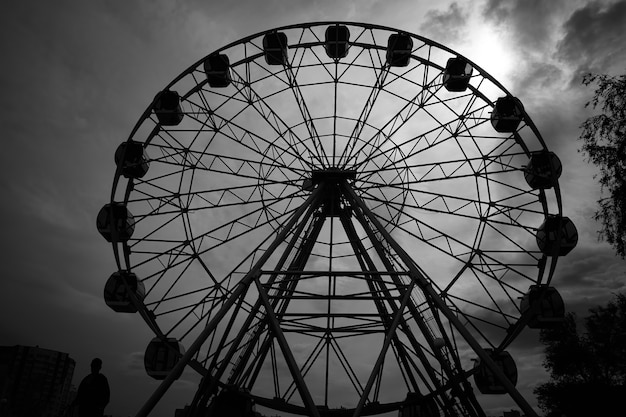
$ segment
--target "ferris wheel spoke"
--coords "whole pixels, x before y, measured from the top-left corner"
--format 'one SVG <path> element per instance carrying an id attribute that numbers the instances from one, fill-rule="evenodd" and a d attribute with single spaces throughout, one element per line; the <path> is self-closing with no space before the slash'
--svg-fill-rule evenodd
<path id="1" fill-rule="evenodd" d="M 532 255 L 526 252 L 513 252 L 514 255 L 521 255 L 530 259 L 524 263 L 522 259 L 514 264 L 509 264 L 508 262 L 494 258 L 498 255 L 503 253 L 502 251 L 486 250 L 475 255 L 470 265 L 472 270 L 484 274 L 495 281 L 499 281 L 503 282 L 502 278 L 506 275 L 510 273 L 521 280 L 527 282 L 532 282 L 533 278 L 526 272 L 528 268 L 537 266 L 537 261 Z M 525 270 L 519 269 L 519 267 L 525 267 Z M 510 254 L 508 251 L 503 254 Z"/>
<path id="2" fill-rule="evenodd" d="M 361 111 L 360 116 L 355 120 L 355 124 L 351 134 L 349 135 L 347 144 L 339 157 L 338 166 L 346 167 L 342 161 L 350 152 L 354 147 L 360 135 L 363 128 L 366 124 L 379 92 L 382 82 L 388 73 L 385 69 L 385 62 L 380 58 L 380 54 L 373 54 L 371 48 L 363 48 L 354 54 L 341 73 L 336 72 L 340 61 L 335 62 L 336 73 L 333 80 L 336 86 L 335 93 L 335 102 L 340 79 L 342 86 L 349 87 L 361 87 L 369 89 L 369 96 Z M 362 68 L 368 71 L 373 71 L 376 75 L 376 81 L 374 85 L 354 83 L 348 75 L 351 68 Z M 371 66 L 364 66 L 357 63 L 360 57 L 366 54 L 370 57 Z M 362 29 L 354 41 L 355 44 L 368 30 Z M 379 59 L 374 60 L 374 55 Z M 337 118 L 336 110 L 334 117 Z"/>
<path id="3" fill-rule="evenodd" d="M 186 315 L 179 319 L 178 323 L 167 332 L 172 332 L 192 315 L 196 316 L 198 320 L 195 320 L 193 326 L 188 329 L 186 335 L 195 329 L 197 325 L 203 321 L 210 319 L 213 311 L 220 306 L 216 303 L 223 300 L 232 293 L 234 288 L 230 288 L 221 285 L 226 279 L 225 279 L 213 287 L 209 294 L 199 301 L 195 303 L 187 305 L 179 306 L 171 310 L 162 312 L 156 316 L 165 315 L 187 310 Z M 154 303 L 157 306 L 161 303 L 181 298 L 198 291 L 194 291 L 187 294 L 182 294 L 161 299 Z M 253 307 L 242 299 L 239 304 L 245 310 L 253 312 Z M 209 309 L 196 314 L 196 310 L 203 308 L 209 300 L 212 305 Z M 159 273 L 159 275 L 162 275 L 177 264 L 173 264 Z M 192 261 L 200 258 L 195 254 L 188 260 L 184 260 L 181 262 Z M 219 291 L 220 295 L 210 296 L 214 291 Z M 177 278 L 170 289 L 176 285 Z M 148 281 L 149 277 L 143 281 Z M 259 247 L 263 244 L 262 242 Z"/>
<path id="4" fill-rule="evenodd" d="M 457 307 L 455 310 L 458 315 L 465 318 L 465 324 L 472 326 L 485 342 L 488 343 L 490 338 L 486 335 L 485 331 L 476 325 L 476 323 L 483 323 L 502 330 L 506 330 L 507 327 L 489 320 L 476 314 L 469 313 L 462 309 Z M 494 316 L 499 316 L 500 312 L 494 309 L 486 308 L 482 304 L 475 303 L 453 295 L 447 295 L 450 300 L 456 299 L 455 300 L 463 302 L 465 304 L 470 304 L 479 309 L 488 311 Z"/>
<path id="5" fill-rule="evenodd" d="M 452 124 L 458 123 L 458 119 L 451 119 L 438 125 L 423 133 L 403 141 L 395 146 L 385 150 L 376 149 L 377 153 L 372 153 L 362 164 L 367 171 L 366 162 L 376 159 L 380 157 L 385 157 L 385 160 L 389 162 L 388 165 L 379 166 L 378 169 L 383 171 L 401 165 L 425 152 L 429 152 L 436 147 L 455 140 L 459 135 L 462 137 L 464 133 L 469 133 L 469 137 L 473 137 L 470 132 L 470 128 L 465 121 L 462 125 L 465 129 L 451 128 Z M 404 154 L 392 159 L 388 154 L 407 148 L 403 153 Z M 392 135 L 383 134 L 382 130 L 376 134 L 389 139 Z M 484 123 L 485 119 L 477 118 L 472 118 L 479 122 L 474 127 Z M 498 148 L 488 150 L 487 154 L 496 152 Z M 483 109 L 476 109 L 474 113 L 478 114 L 482 113 Z M 482 149 L 475 141 L 474 143 L 477 149 Z M 470 119 L 470 117 L 466 117 L 464 120 Z"/>
<path id="6" fill-rule="evenodd" d="M 160 148 L 164 156 L 161 158 L 155 158 L 150 162 L 155 162 L 175 164 L 183 164 L 188 168 L 210 170 L 216 165 L 221 167 L 225 173 L 230 173 L 236 175 L 240 175 L 244 167 L 251 168 L 251 175 L 256 175 L 255 179 L 263 176 L 263 168 L 268 169 L 282 169 L 286 170 L 292 175 L 300 172 L 304 172 L 305 168 L 295 168 L 280 160 L 273 160 L 254 159 L 247 157 L 242 157 L 220 153 L 209 152 L 205 149 L 200 151 L 193 150 L 188 148 L 177 149 L 164 146 L 155 145 L 156 148 Z M 172 155 L 184 156 L 184 162 L 180 162 L 172 159 Z M 232 137 L 228 138 L 237 141 Z"/>
<path id="7" fill-rule="evenodd" d="M 503 310 L 499 304 L 496 300 L 491 291 L 488 290 L 484 282 L 479 278 L 481 276 L 475 275 L 478 282 L 491 302 L 492 307 L 493 305 L 492 311 L 497 315 L 498 319 L 504 318 L 505 322 L 506 322 L 506 326 L 500 326 L 507 328 L 511 326 L 511 319 L 516 320 L 516 318 L 510 317 L 506 314 Z M 495 281 L 499 284 L 502 289 L 504 289 L 504 287 L 501 280 Z M 507 294 L 510 299 L 506 301 L 510 301 L 511 297 Z M 484 304 L 488 304 L 485 301 Z"/>
<path id="8" fill-rule="evenodd" d="M 428 84 L 420 86 L 416 84 L 418 91 L 415 95 L 408 99 L 391 92 L 388 93 L 405 103 L 401 109 L 394 114 L 376 133 L 367 139 L 361 147 L 355 154 L 356 155 L 363 153 L 365 154 L 364 160 L 356 163 L 357 168 L 366 161 L 370 161 L 376 158 L 385 156 L 385 152 L 380 152 L 381 141 L 385 138 L 390 138 L 404 126 L 410 120 L 417 114 L 424 110 L 425 105 L 434 97 L 441 86 L 436 83 L 437 78 L 433 78 Z M 367 154 L 364 145 L 368 145 L 370 150 Z M 390 83 L 395 81 L 391 79 Z M 428 94 L 424 94 L 427 90 Z M 388 132 L 383 132 L 388 129 Z"/>
<path id="9" fill-rule="evenodd" d="M 181 331 L 183 325 L 187 325 L 187 329 L 182 333 L 181 338 L 184 338 L 200 328 L 203 324 L 209 322 L 213 313 L 217 312 L 222 306 L 224 301 L 229 294 L 223 294 L 219 297 L 205 298 L 196 304 L 181 308 L 178 310 L 187 310 L 187 312 L 172 326 L 168 332 L 170 334 L 180 329 Z M 210 303 L 209 308 L 205 309 L 206 303 Z M 199 312 L 195 310 L 202 310 Z"/>
<path id="10" fill-rule="evenodd" d="M 259 228 L 270 225 L 281 218 L 287 218 L 298 209 L 298 205 L 286 211 L 276 211 L 278 217 L 261 221 L 259 216 L 258 223 L 253 226 L 247 225 L 243 220 L 252 214 L 264 213 L 267 209 L 266 207 L 257 208 L 250 213 L 238 217 L 225 224 L 220 225 L 193 237 L 193 241 L 211 240 L 212 244 L 207 244 L 205 248 L 201 250 L 195 250 L 188 256 L 199 256 L 221 246 L 248 234 Z M 137 268 L 165 257 L 167 258 L 180 255 L 185 248 L 190 245 L 188 241 L 169 241 L 155 238 L 152 242 L 161 243 L 172 243 L 176 245 L 168 248 L 161 248 L 159 252 L 138 250 L 133 248 L 133 253 L 139 254 L 154 255 L 138 262 L 133 266 Z M 151 242 L 150 238 L 143 237 L 140 239 L 133 239 L 135 245 L 141 242 Z M 180 265 L 176 263 L 172 264 L 164 264 L 161 272 L 165 272 L 169 268 Z M 226 236 L 217 236 L 216 233 L 222 231 L 226 231 Z M 234 225 L 238 225 L 242 228 L 235 230 Z M 276 203 L 282 200 L 277 198 Z"/>
<path id="11" fill-rule="evenodd" d="M 154 187 L 159 191 L 165 191 L 166 195 L 161 195 L 141 189 L 137 190 L 138 197 L 128 200 L 128 203 L 138 203 L 154 201 L 163 203 L 163 205 L 171 205 L 177 210 L 188 209 L 191 207 L 190 203 L 177 205 L 171 203 L 171 200 L 186 197 L 197 197 L 203 200 L 206 204 L 205 208 L 214 207 L 220 207 L 232 205 L 263 203 L 263 202 L 285 197 L 294 198 L 302 196 L 300 191 L 292 192 L 288 194 L 283 193 L 291 185 L 289 182 L 269 181 L 265 185 L 280 185 L 285 186 L 282 192 L 275 195 L 271 192 L 266 192 L 271 198 L 260 198 L 257 192 L 259 184 L 248 185 L 244 185 L 197 190 L 179 193 L 158 187 Z M 159 210 L 152 210 L 147 215 L 159 214 Z M 217 196 L 213 198 L 206 197 L 213 194 Z M 231 200 L 227 199 L 227 195 L 233 198 Z M 230 201 L 227 203 L 222 203 L 225 201 Z M 151 184 L 141 184 L 144 185 L 153 185 Z"/>
<path id="12" fill-rule="evenodd" d="M 486 303 L 478 303 L 456 294 L 447 294 L 450 303 L 454 306 L 455 310 L 461 317 L 465 317 L 467 323 L 471 323 L 479 333 L 484 340 L 489 344 L 489 338 L 485 333 L 488 328 L 482 328 L 476 324 L 487 324 L 492 330 L 497 329 L 506 330 L 510 329 L 513 324 L 517 319 L 515 314 L 519 314 L 519 310 L 512 312 L 507 312 L 501 307 L 497 301 L 493 300 L 491 306 L 486 305 Z M 465 308 L 458 307 L 461 302 Z M 470 307 L 474 310 L 471 313 L 468 307 Z M 517 303 L 513 301 L 513 306 Z"/>
<path id="13" fill-rule="evenodd" d="M 211 286 L 207 286 L 182 293 L 165 297 L 161 299 L 145 302 L 144 306 L 153 310 L 160 304 L 178 300 L 185 298 L 191 295 L 203 294 L 203 300 L 210 299 L 211 297 L 218 298 L 223 295 L 211 295 L 215 292 L 220 291 L 219 287 Z M 156 316 L 168 314 L 168 312 L 160 312 L 158 313 L 154 313 Z M 197 304 L 189 304 L 184 307 L 188 307 Z"/>
<path id="14" fill-rule="evenodd" d="M 270 225 L 279 218 L 260 221 L 261 217 L 259 215 L 259 223 L 252 226 L 245 224 L 238 219 L 230 222 L 226 225 L 220 226 L 202 235 L 197 236 L 195 239 L 209 239 L 216 243 L 198 252 L 198 256 L 211 250 L 244 236 L 261 227 Z M 227 234 L 224 238 L 219 238 L 213 235 L 212 233 L 223 229 L 227 230 Z M 288 217 L 297 210 L 296 206 L 287 212 L 282 214 L 282 217 Z M 243 231 L 235 232 L 234 225 L 242 226 Z M 265 209 L 259 209 L 254 212 L 259 212 Z"/>
<path id="15" fill-rule="evenodd" d="M 196 118 L 197 122 L 202 126 L 199 130 L 203 130 L 213 135 L 222 138 L 231 140 L 237 146 L 241 146 L 244 150 L 261 159 L 266 158 L 269 150 L 273 150 L 272 155 L 274 161 L 282 161 L 283 156 L 289 156 L 293 162 L 299 162 L 301 165 L 301 169 L 306 169 L 305 162 L 297 151 L 289 148 L 292 146 L 291 142 L 285 140 L 283 135 L 276 136 L 282 139 L 280 144 L 270 138 L 266 138 L 248 129 L 235 121 L 247 107 L 242 107 L 239 111 L 230 117 L 224 117 L 212 110 L 196 103 L 201 110 L 200 114 L 205 114 L 208 121 L 202 121 Z M 246 102 L 246 106 L 250 106 L 256 109 L 250 102 Z M 267 147 L 263 150 L 259 144 L 263 144 Z M 266 124 L 266 120 L 261 116 L 262 121 Z M 282 146 L 281 143 L 287 144 L 287 147 Z M 167 132 L 175 132 L 178 130 L 171 130 Z M 284 161 L 283 166 L 289 166 Z"/>
<path id="16" fill-rule="evenodd" d="M 503 200 L 486 202 L 461 196 L 430 191 L 423 189 L 410 189 L 407 197 L 403 196 L 405 189 L 400 186 L 387 186 L 384 195 L 376 195 L 372 191 L 378 191 L 380 187 L 378 184 L 360 188 L 361 195 L 364 199 L 374 202 L 378 205 L 386 204 L 399 210 L 406 208 L 464 217 L 479 221 L 483 221 L 495 225 L 515 226 L 528 232 L 535 232 L 537 227 L 529 227 L 519 221 L 523 215 L 542 215 L 543 213 L 535 200 L 529 199 L 535 195 L 526 191 L 506 198 L 517 200 L 521 197 L 528 197 L 527 202 L 514 205 L 501 204 Z M 391 190 L 396 190 L 395 194 L 391 194 Z M 396 201 L 402 196 L 402 202 Z M 423 195 L 423 198 L 416 198 Z"/>
<path id="17" fill-rule="evenodd" d="M 379 189 L 411 186 L 412 191 L 419 184 L 437 181 L 449 181 L 453 183 L 457 180 L 472 178 L 483 178 L 488 179 L 492 175 L 520 172 L 519 168 L 508 164 L 490 163 L 485 165 L 485 158 L 475 158 L 464 162 L 452 161 L 445 161 L 401 167 L 382 170 L 367 170 L 359 180 L 363 185 L 359 188 L 365 190 L 375 188 Z M 508 187 L 521 193 L 532 194 L 529 191 L 516 187 Z M 491 165 L 498 167 L 487 171 L 487 168 Z"/>
<path id="18" fill-rule="evenodd" d="M 172 196 L 157 196 L 145 193 L 138 193 L 147 197 L 132 200 L 133 203 L 142 202 L 147 202 L 150 206 L 150 210 L 143 214 L 139 214 L 135 216 L 137 223 L 149 218 L 156 218 L 156 216 L 167 216 L 168 220 L 157 228 L 141 238 L 146 239 L 171 222 L 178 219 L 181 215 L 190 211 L 196 212 L 213 208 L 236 207 L 248 205 L 259 210 L 259 205 L 263 209 L 271 209 L 272 204 L 278 204 L 284 202 L 286 198 L 294 198 L 301 197 L 300 192 L 285 194 L 282 192 L 274 194 L 270 191 L 266 191 L 267 196 L 261 197 L 252 192 L 246 198 L 241 194 L 235 192 L 250 188 L 254 191 L 258 186 L 240 186 L 240 187 L 212 190 L 197 191 L 176 195 L 175 198 L 188 197 L 194 198 L 195 197 L 207 204 L 203 206 L 193 206 L 189 203 L 185 205 L 175 205 L 171 203 Z M 243 221 L 244 217 L 257 213 L 253 211 L 231 221 Z M 169 211 L 162 210 L 162 208 L 169 205 L 174 207 Z M 154 207 L 150 202 L 160 203 Z M 214 197 L 208 197 L 213 194 L 217 195 Z"/>
<path id="19" fill-rule="evenodd" d="M 369 95 L 363 106 L 348 140 L 348 144 L 340 156 L 340 163 L 343 158 L 347 158 L 345 163 L 340 165 L 346 166 L 350 160 L 349 154 L 351 155 L 356 145 L 358 138 L 360 138 L 364 128 L 373 109 L 384 84 L 386 78 L 389 73 L 389 66 L 382 61 L 379 54 L 375 54 L 378 58 L 378 62 L 375 62 L 371 49 L 367 49 L 372 65 L 372 70 L 376 75 L 375 85 L 371 86 Z"/>
<path id="20" fill-rule="evenodd" d="M 404 219 L 398 226 L 403 232 L 418 239 L 427 245 L 449 256 L 464 265 L 469 265 L 471 268 L 483 273 L 490 274 L 491 278 L 497 280 L 506 273 L 510 272 L 519 277 L 532 280 L 526 273 L 516 267 L 521 266 L 537 266 L 537 258 L 530 256 L 531 259 L 525 263 L 514 264 L 510 264 L 496 258 L 497 255 L 503 253 L 518 253 L 522 255 L 530 254 L 524 250 L 506 251 L 484 249 L 476 253 L 471 245 L 460 240 L 441 230 L 435 228 L 415 217 L 407 214 Z M 384 224 L 387 220 L 374 212 L 372 213 Z M 469 256 L 476 258 L 480 261 L 469 260 Z M 497 266 L 500 270 L 493 269 L 493 266 Z"/>
<path id="21" fill-rule="evenodd" d="M 167 190 L 149 183 L 144 183 L 137 191 L 137 197 L 128 200 L 129 203 L 147 203 L 151 209 L 145 214 L 137 216 L 139 219 L 149 216 L 160 215 L 192 210 L 250 204 L 262 204 L 266 201 L 270 201 L 287 196 L 291 198 L 300 196 L 301 192 L 297 191 L 293 192 L 293 187 L 289 182 L 273 181 L 268 181 L 260 184 L 246 185 L 180 192 L 176 190 Z M 205 205 L 195 206 L 191 205 L 194 199 L 202 201 Z M 265 186 L 273 188 L 261 193 L 260 188 Z M 170 211 L 163 210 L 164 207 L 169 207 Z M 158 190 L 162 193 L 154 193 Z M 157 204 L 156 209 L 153 203 Z"/>
<path id="22" fill-rule="evenodd" d="M 305 123 L 310 138 L 311 138 L 315 152 L 315 157 L 320 165 L 328 167 L 333 165 L 328 156 L 324 150 L 321 140 L 316 128 L 314 119 L 311 115 L 303 93 L 298 83 L 297 77 L 293 70 L 293 66 L 296 56 L 294 56 L 291 62 L 287 63 L 284 67 L 285 74 L 286 74 L 289 86 L 293 94 L 293 97 L 300 112 L 302 119 Z M 300 58 L 303 60 L 304 52 Z"/>
<path id="23" fill-rule="evenodd" d="M 363 190 L 374 189 L 395 188 L 405 186 L 415 187 L 420 184 L 426 184 L 430 182 L 448 181 L 452 184 L 459 180 L 475 178 L 479 178 L 488 179 L 492 175 L 502 174 L 521 171 L 518 168 L 505 166 L 500 169 L 487 171 L 482 167 L 474 168 L 470 161 L 461 163 L 451 162 L 436 162 L 434 163 L 415 165 L 416 170 L 411 170 L 409 166 L 396 169 L 392 168 L 383 170 L 372 170 L 364 171 L 364 176 L 359 179 Z M 525 191 L 516 187 L 522 193 Z M 481 162 L 476 159 L 477 164 Z M 397 181 L 395 184 L 390 181 Z M 453 165 L 448 167 L 445 165 Z"/>
<path id="24" fill-rule="evenodd" d="M 289 151 L 288 155 L 293 157 L 310 168 L 310 163 L 301 157 L 305 154 L 304 150 L 310 151 L 305 141 L 299 137 L 295 131 L 278 115 L 266 101 L 253 87 L 253 82 L 250 78 L 249 72 L 246 73 L 246 78 L 233 68 L 232 72 L 235 76 L 235 81 L 242 86 L 237 90 L 248 103 L 260 115 L 262 120 L 268 124 L 277 136 L 276 137 L 282 139 L 288 146 Z M 282 155 L 278 154 L 277 159 L 282 159 Z"/>

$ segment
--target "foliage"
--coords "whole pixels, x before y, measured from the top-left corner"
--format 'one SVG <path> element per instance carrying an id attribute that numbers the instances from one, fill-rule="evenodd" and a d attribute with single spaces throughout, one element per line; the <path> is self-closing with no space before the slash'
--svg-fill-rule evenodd
<path id="1" fill-rule="evenodd" d="M 600 182 L 602 189 L 608 196 L 600 199 L 594 218 L 602 223 L 599 237 L 605 239 L 612 245 L 619 256 L 626 258 L 626 75 L 611 77 L 607 75 L 586 74 L 583 79 L 583 84 L 587 86 L 597 82 L 597 87 L 592 100 L 586 103 L 586 107 L 591 105 L 594 109 L 599 106 L 603 113 L 588 118 L 581 126 L 582 130 L 580 139 L 584 142 L 580 150 L 588 156 L 590 161 L 600 169 Z"/>
<path id="2" fill-rule="evenodd" d="M 540 408 L 545 412 L 545 417 L 569 417 L 601 415 L 606 416 L 623 415 L 623 406 L 626 395 L 626 294 L 619 294 L 605 306 L 599 306 L 590 310 L 590 315 L 584 319 L 585 334 L 578 334 L 575 314 L 569 313 L 562 328 L 541 330 L 541 341 L 546 345 L 544 365 L 552 377 L 549 382 L 537 386 L 534 391 L 538 398 Z"/>

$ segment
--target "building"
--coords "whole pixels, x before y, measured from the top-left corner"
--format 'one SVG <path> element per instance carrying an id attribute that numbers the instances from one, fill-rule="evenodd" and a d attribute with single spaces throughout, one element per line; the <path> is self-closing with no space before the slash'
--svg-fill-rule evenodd
<path id="1" fill-rule="evenodd" d="M 20 417 L 58 417 L 67 405 L 75 364 L 74 360 L 66 353 L 36 347 L 18 346 L 1 346 L 0 351 L 0 400 L 2 404 L 2 415 Z"/>

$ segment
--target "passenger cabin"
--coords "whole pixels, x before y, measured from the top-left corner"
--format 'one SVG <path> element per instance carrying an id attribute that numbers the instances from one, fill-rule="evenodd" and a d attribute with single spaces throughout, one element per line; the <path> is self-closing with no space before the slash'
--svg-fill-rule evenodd
<path id="1" fill-rule="evenodd" d="M 288 62 L 287 43 L 287 37 L 285 33 L 281 32 L 273 32 L 266 34 L 263 38 L 263 47 L 265 59 L 268 65 L 284 65 Z"/>
<path id="2" fill-rule="evenodd" d="M 209 86 L 215 88 L 221 88 L 226 87 L 231 83 L 230 68 L 230 64 L 228 56 L 224 54 L 213 54 L 208 56 L 204 63 L 204 68 Z"/>
<path id="3" fill-rule="evenodd" d="M 505 394 L 507 391 L 504 385 L 489 368 L 485 365 L 483 361 L 478 360 L 474 366 L 474 382 L 479 391 L 483 394 Z M 518 378 L 517 368 L 511 355 L 505 351 L 495 351 L 492 349 L 483 349 L 503 372 L 507 379 L 515 386 Z"/>
<path id="4" fill-rule="evenodd" d="M 527 184 L 533 189 L 548 189 L 554 187 L 557 183 L 562 171 L 562 165 L 558 157 L 552 152 L 545 150 L 531 153 L 529 164 L 524 168 L 524 174 Z"/>
<path id="5" fill-rule="evenodd" d="M 466 90 L 472 75 L 473 68 L 465 59 L 458 57 L 448 59 L 443 75 L 443 84 L 446 89 L 451 92 L 462 92 Z"/>
<path id="6" fill-rule="evenodd" d="M 139 280 L 135 274 L 125 271 L 119 271 L 111 275 L 107 281 L 104 290 L 104 296 L 106 304 L 115 312 L 128 313 L 137 313 L 137 308 L 132 300 L 131 293 L 139 301 L 143 300 L 145 296 L 145 285 Z"/>
<path id="7" fill-rule="evenodd" d="M 226 388 L 219 393 L 215 398 L 210 408 L 209 415 L 214 416 L 243 417 L 251 417 L 255 415 L 254 410 L 254 403 L 251 397 L 237 390 L 237 388 Z"/>
<path id="8" fill-rule="evenodd" d="M 183 118 L 183 114 L 179 95 L 176 91 L 164 90 L 156 95 L 153 109 L 160 124 L 166 126 L 174 126 L 180 124 Z"/>
<path id="9" fill-rule="evenodd" d="M 149 168 L 149 159 L 144 149 L 143 145 L 139 142 L 130 140 L 121 144 L 120 144 L 116 150 L 114 158 L 117 166 L 119 168 L 122 175 L 127 178 L 142 178 L 147 172 Z"/>
<path id="10" fill-rule="evenodd" d="M 439 409 L 436 402 L 433 397 L 425 398 L 422 394 L 414 392 L 409 392 L 405 400 L 398 413 L 398 417 L 436 417 L 440 416 Z"/>
<path id="11" fill-rule="evenodd" d="M 386 55 L 387 64 L 394 67 L 404 67 L 409 64 L 413 47 L 413 42 L 411 37 L 406 34 L 393 34 L 389 36 Z"/>
<path id="12" fill-rule="evenodd" d="M 109 242 L 125 242 L 129 240 L 134 232 L 134 218 L 123 203 L 110 203 L 104 205 L 97 215 L 96 224 L 97 222 L 97 228 L 101 235 Z"/>
<path id="13" fill-rule="evenodd" d="M 536 241 L 541 252 L 549 256 L 563 256 L 567 254 L 576 246 L 578 238 L 577 230 L 574 224 L 568 217 L 564 217 L 557 215 L 548 215 L 544 222 L 539 228 L 536 233 Z"/>
<path id="14" fill-rule="evenodd" d="M 180 343 L 174 338 L 168 338 L 165 340 L 155 337 L 149 344 L 144 355 L 144 366 L 147 373 L 150 377 L 158 380 L 162 380 L 166 378 L 174 368 L 178 362 L 180 358 L 184 353 L 184 349 Z M 180 374 L 175 377 L 180 377 Z"/>
<path id="15" fill-rule="evenodd" d="M 325 47 L 326 53 L 330 58 L 337 59 L 346 57 L 349 49 L 349 41 L 350 33 L 348 28 L 343 25 L 332 25 L 327 28 L 325 32 Z"/>
<path id="16" fill-rule="evenodd" d="M 511 133 L 516 131 L 524 116 L 524 111 L 523 106 L 520 100 L 511 96 L 497 98 L 491 117 L 491 124 L 496 131 L 502 133 Z"/>
<path id="17" fill-rule="evenodd" d="M 555 288 L 545 285 L 532 285 L 520 301 L 520 308 L 522 313 L 530 316 L 527 326 L 532 329 L 543 329 L 555 327 L 563 323 L 565 312 L 565 306 L 562 298 Z"/>

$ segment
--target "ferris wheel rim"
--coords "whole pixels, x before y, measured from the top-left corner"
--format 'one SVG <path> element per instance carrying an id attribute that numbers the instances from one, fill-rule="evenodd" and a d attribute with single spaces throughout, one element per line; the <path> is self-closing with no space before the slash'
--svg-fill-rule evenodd
<path id="1" fill-rule="evenodd" d="M 438 48 L 457 56 L 466 59 L 475 69 L 479 70 L 482 76 L 490 80 L 499 88 L 508 95 L 510 95 L 507 89 L 488 73 L 473 62 L 457 52 L 428 38 L 405 31 L 381 25 L 342 21 L 327 21 L 323 22 L 302 23 L 283 26 L 259 32 L 237 40 L 207 55 L 207 56 L 227 50 L 232 47 L 260 37 L 265 34 L 282 30 L 308 28 L 320 26 L 341 24 L 360 27 L 366 30 L 378 29 L 393 32 L 403 33 L 421 41 L 430 46 Z M 189 67 L 165 87 L 166 90 L 173 86 L 184 77 L 196 69 L 207 57 L 204 57 Z M 128 140 L 132 140 L 138 127 L 150 114 L 152 106 L 149 106 L 146 110 L 133 130 Z M 539 133 L 533 125 L 529 126 L 537 136 L 544 147 L 545 145 Z M 124 199 L 126 202 L 131 191 L 130 186 Z M 121 174 L 116 172 L 115 182 L 117 182 Z M 531 121 L 530 117 L 525 117 L 525 121 Z M 558 185 L 554 188 L 558 193 Z M 298 45 L 291 46 L 295 48 L 299 46 Z M 131 262 L 126 262 L 128 266 Z M 127 251 L 123 251 L 126 255 Z"/>
<path id="2" fill-rule="evenodd" d="M 272 33 L 282 30 L 295 29 L 308 29 L 313 27 L 331 25 L 347 25 L 360 27 L 364 30 L 371 30 L 375 29 L 406 34 L 415 39 L 417 39 L 431 47 L 439 48 L 455 56 L 466 59 L 476 70 L 480 71 L 480 75 L 489 80 L 507 95 L 511 95 L 496 79 L 476 65 L 470 60 L 459 54 L 455 51 L 429 39 L 407 32 L 383 26 L 351 22 L 330 21 L 326 22 L 319 22 L 304 24 L 297 24 L 284 26 L 260 32 L 241 39 L 231 43 L 213 52 L 195 63 L 177 77 L 163 89 L 168 90 L 175 85 L 185 77 L 194 72 L 210 55 L 219 53 L 254 39 L 257 39 L 265 34 Z M 130 270 L 135 266 L 130 262 L 131 249 L 127 247 L 126 243 L 122 243 L 122 251 L 124 260 L 127 267 L 123 269 L 117 246 L 114 242 L 114 251 L 118 260 L 119 270 L 125 269 Z M 137 132 L 141 126 L 151 115 L 153 104 L 151 104 L 142 115 L 130 134 L 127 142 L 133 141 Z M 538 130 L 526 112 L 524 111 L 524 120 L 544 149 L 547 149 L 545 144 Z M 124 203 L 127 204 L 131 201 L 130 196 L 134 189 L 134 182 L 129 179 L 124 195 Z M 111 194 L 111 202 L 116 201 L 115 198 L 116 189 L 121 178 L 121 172 L 119 168 L 115 175 L 113 190 Z M 303 200 L 305 195 L 296 190 L 293 194 L 280 195 L 279 198 L 293 198 Z M 559 215 L 561 212 L 561 206 L 560 193 L 557 182 L 553 190 L 556 195 Z M 157 124 L 154 130 L 145 143 L 147 146 L 158 133 L 159 125 Z M 260 188 L 261 196 L 264 188 L 262 180 L 259 176 L 257 186 Z M 554 258 L 551 270 L 548 274 L 548 283 L 552 276 L 555 263 Z M 538 192 L 540 200 L 545 200 L 544 191 L 542 190 Z M 352 119 L 346 117 L 347 120 L 360 122 L 361 115 Z M 478 95 L 479 91 L 472 86 L 472 94 Z M 191 89 L 183 97 L 187 97 L 194 93 Z M 265 156 L 257 163 L 262 166 L 264 163 Z M 275 180 L 266 178 L 264 181 L 269 181 L 270 183 Z M 493 102 L 490 102 L 483 97 L 486 102 L 493 106 Z M 482 228 L 486 227 L 483 223 L 477 227 Z M 298 43 L 290 47 L 299 48 Z M 437 65 L 428 61 L 433 67 L 437 67 Z M 478 230 L 474 238 L 478 239 Z M 476 240 L 470 246 L 476 246 Z M 524 149 L 527 155 L 529 152 L 527 148 Z M 295 179 L 290 185 L 295 186 Z M 514 135 L 518 138 L 518 133 L 515 131 Z M 519 141 L 523 144 L 523 140 L 519 137 Z M 292 168 L 285 164 L 284 168 Z M 383 192 L 381 199 L 384 199 L 385 195 Z M 369 123 L 366 119 L 363 123 L 367 124 Z M 406 170 L 411 168 L 406 164 Z M 269 152 L 270 148 L 268 147 L 265 152 Z M 271 160 L 269 154 L 266 159 Z M 303 179 L 301 175 L 297 180 Z M 398 146 L 399 152 L 403 151 Z M 321 118 L 315 118 L 311 120 L 317 120 Z M 148 309 L 144 304 L 146 312 Z M 547 212 L 544 205 L 544 212 Z M 196 88 L 200 89 L 200 84 Z M 247 185 L 247 187 L 252 187 L 252 185 Z M 361 190 L 362 194 L 367 194 Z M 402 211 L 398 209 L 398 214 Z M 203 83 L 207 83 L 204 79 Z M 159 328 L 159 332 L 163 333 Z"/>

